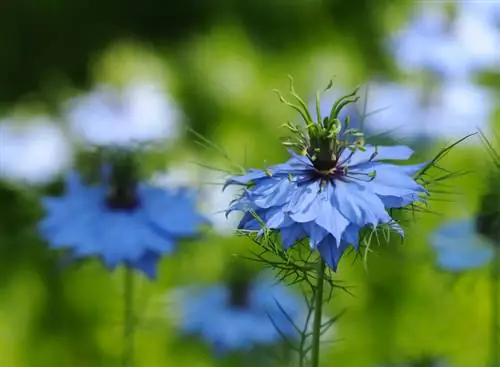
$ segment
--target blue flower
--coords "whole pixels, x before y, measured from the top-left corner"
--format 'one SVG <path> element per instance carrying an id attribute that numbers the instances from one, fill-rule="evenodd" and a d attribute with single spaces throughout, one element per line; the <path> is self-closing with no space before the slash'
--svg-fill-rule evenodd
<path id="1" fill-rule="evenodd" d="M 178 290 L 176 308 L 182 310 L 180 317 L 180 328 L 183 333 L 189 335 L 198 335 L 213 346 L 217 352 L 241 351 L 250 349 L 255 346 L 272 345 L 280 341 L 282 336 L 289 338 L 299 337 L 295 327 L 301 328 L 305 309 L 303 302 L 283 285 L 274 283 L 271 278 L 262 276 L 249 282 L 238 282 L 229 285 L 223 284 L 212 285 L 207 288 L 189 287 Z"/>
<path id="2" fill-rule="evenodd" d="M 369 111 L 380 110 L 368 118 L 371 127 L 375 133 L 380 134 L 388 133 L 397 138 L 410 138 L 421 143 L 423 139 L 432 140 L 442 139 L 446 140 L 457 139 L 481 129 L 488 132 L 488 124 L 494 105 L 493 97 L 489 92 L 469 82 L 448 81 L 430 88 L 420 85 L 392 83 L 370 83 L 370 93 L 367 105 Z"/>
<path id="3" fill-rule="evenodd" d="M 176 248 L 176 243 L 179 239 L 194 236 L 198 233 L 198 227 L 206 220 L 196 212 L 194 195 L 185 190 L 167 190 L 141 183 L 137 185 L 135 191 L 124 199 L 110 192 L 108 186 L 104 185 L 91 186 L 84 184 L 78 174 L 72 173 L 67 178 L 65 195 L 58 197 L 45 197 L 43 202 L 47 215 L 40 224 L 41 234 L 53 249 L 68 249 L 77 258 L 99 256 L 108 268 L 113 269 L 120 264 L 125 264 L 141 271 L 151 278 L 155 277 L 157 263 L 161 255 L 172 253 Z"/>
<path id="4" fill-rule="evenodd" d="M 430 241 L 431 245 L 437 253 L 437 263 L 439 267 L 447 271 L 458 272 L 482 267 L 492 260 L 494 256 L 494 250 L 492 245 L 482 236 L 477 233 L 476 221 L 473 217 L 468 219 L 456 220 L 444 224 L 431 234 Z"/>
<path id="5" fill-rule="evenodd" d="M 386 209 L 404 207 L 418 201 L 423 201 L 427 191 L 411 177 L 422 168 L 424 164 L 403 166 L 386 163 L 382 160 L 406 160 L 413 154 L 412 150 L 405 146 L 381 147 L 366 146 L 365 151 L 357 150 L 353 152 L 347 149 L 342 152 L 337 160 L 330 162 L 313 161 L 309 158 L 290 151 L 292 157 L 285 163 L 276 165 L 264 170 L 251 170 L 245 175 L 232 177 L 226 184 L 246 185 L 253 183 L 252 187 L 246 187 L 242 196 L 232 204 L 229 210 L 239 210 L 245 212 L 244 216 L 239 225 L 240 230 L 262 231 L 260 221 L 264 222 L 267 228 L 277 230 L 281 235 L 283 245 L 286 250 L 305 237 L 308 237 L 311 249 L 318 249 L 322 257 L 330 267 L 336 270 L 339 259 L 350 244 L 357 248 L 359 240 L 359 231 L 366 226 L 377 227 L 386 223 L 402 235 L 402 229 L 392 219 Z M 333 165 L 325 168 L 325 163 Z"/>
<path id="6" fill-rule="evenodd" d="M 423 68 L 432 70 L 449 79 L 458 79 L 463 80 L 473 73 L 483 68 L 494 68 L 500 59 L 497 46 L 500 42 L 500 38 L 496 29 L 499 11 L 498 3 L 460 2 L 457 7 L 457 15 L 455 19 L 450 19 L 443 4 L 435 3 L 422 3 L 408 26 L 389 40 L 389 45 L 400 67 L 407 71 L 417 71 Z M 482 42 L 476 42 L 479 38 Z"/>
<path id="7" fill-rule="evenodd" d="M 307 237 L 311 248 L 318 251 L 328 266 L 335 270 L 344 251 L 351 246 L 358 248 L 360 230 L 368 226 L 374 229 L 384 224 L 403 235 L 403 230 L 390 216 L 388 209 L 401 208 L 419 201 L 424 201 L 429 192 L 412 177 L 428 164 L 400 166 L 383 161 L 389 160 L 408 160 L 414 152 L 407 146 L 377 146 L 365 145 L 362 132 L 350 127 L 348 118 L 343 122 L 338 118 L 343 107 L 358 100 L 357 91 L 338 100 L 324 119 L 321 115 L 319 95 L 317 99 L 317 120 L 313 120 L 303 101 L 295 94 L 292 83 L 291 88 L 292 95 L 300 102 L 295 106 L 280 96 L 281 100 L 298 111 L 306 123 L 306 131 L 290 124 L 286 126 L 297 136 L 285 141 L 285 145 L 292 147 L 302 154 L 289 150 L 291 157 L 287 162 L 270 167 L 264 170 L 251 169 L 245 175 L 228 178 L 226 185 L 243 185 L 243 194 L 233 202 L 228 211 L 241 211 L 245 213 L 239 224 L 239 229 L 263 233 L 263 227 L 280 233 L 283 246 L 285 250 Z"/>

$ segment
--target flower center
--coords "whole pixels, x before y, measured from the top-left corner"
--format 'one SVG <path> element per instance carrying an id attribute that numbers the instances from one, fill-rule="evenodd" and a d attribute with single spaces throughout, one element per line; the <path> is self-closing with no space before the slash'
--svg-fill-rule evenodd
<path id="1" fill-rule="evenodd" d="M 106 198 L 106 204 L 110 209 L 115 210 L 132 210 L 136 209 L 139 205 L 139 200 L 136 189 L 135 185 L 121 185 L 117 187 L 111 187 Z"/>
<path id="2" fill-rule="evenodd" d="M 250 304 L 250 288 L 251 286 L 249 281 L 245 280 L 232 280 L 229 284 L 229 298 L 228 302 L 231 307 L 236 308 L 247 308 Z"/>

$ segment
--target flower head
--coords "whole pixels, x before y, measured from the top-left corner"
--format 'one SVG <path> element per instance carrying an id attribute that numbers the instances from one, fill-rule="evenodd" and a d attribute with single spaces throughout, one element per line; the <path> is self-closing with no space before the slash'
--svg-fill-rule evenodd
<path id="1" fill-rule="evenodd" d="M 457 139 L 474 132 L 479 128 L 487 131 L 489 118 L 494 106 L 492 97 L 487 91 L 469 82 L 446 82 L 441 85 L 429 88 L 419 85 L 392 83 L 374 83 L 370 85 L 370 97 L 368 103 L 369 110 L 380 110 L 369 117 L 371 127 L 375 133 L 384 133 L 391 132 L 391 136 L 398 138 L 408 138 L 418 140 Z"/>
<path id="2" fill-rule="evenodd" d="M 178 134 L 178 111 L 166 93 L 156 84 L 147 82 L 133 83 L 121 91 L 109 86 L 102 86 L 88 95 L 71 101 L 66 111 L 67 119 L 74 133 L 80 138 L 93 145 L 104 146 L 112 145 L 127 146 L 133 144 L 154 141 L 165 138 L 175 138 Z"/>
<path id="3" fill-rule="evenodd" d="M 500 61 L 500 54 L 497 46 L 500 41 L 495 22 L 498 22 L 499 4 L 475 2 L 459 2 L 456 19 L 450 19 L 441 3 L 426 3 L 419 4 L 419 8 L 409 25 L 390 40 L 390 46 L 400 66 L 404 69 L 410 71 L 425 69 L 434 71 L 446 78 L 455 79 L 465 79 L 472 73 L 483 68 L 492 68 Z M 481 38 L 481 42 L 476 41 Z"/>
<path id="4" fill-rule="evenodd" d="M 431 234 L 430 241 L 431 245 L 437 253 L 437 264 L 441 269 L 453 272 L 459 272 L 482 267 L 492 260 L 494 256 L 494 250 L 490 243 L 477 232 L 477 222 L 473 217 L 468 219 L 456 220 L 446 223 Z"/>
<path id="5" fill-rule="evenodd" d="M 376 228 L 382 225 L 388 225 L 402 234 L 402 230 L 393 220 L 387 210 L 393 208 L 400 208 L 425 199 L 428 192 L 412 178 L 425 164 L 401 166 L 384 162 L 388 160 L 407 160 L 414 152 L 406 146 L 370 146 L 364 144 L 363 134 L 355 129 L 350 129 L 348 119 L 342 122 L 338 117 L 339 112 L 346 104 L 356 101 L 355 93 L 342 98 L 332 107 L 329 117 L 322 118 L 318 110 L 317 122 L 313 120 L 307 109 L 284 101 L 299 111 L 306 122 L 306 131 L 300 131 L 297 126 L 287 125 L 297 136 L 284 143 L 297 151 L 289 150 L 291 157 L 287 162 L 261 170 L 252 169 L 243 175 L 230 178 L 225 185 L 243 185 L 243 194 L 230 206 L 229 211 L 237 210 L 245 213 L 239 225 L 239 229 L 263 232 L 262 225 L 281 234 L 282 244 L 286 250 L 307 236 L 311 249 L 318 249 L 322 258 L 331 268 L 335 269 L 342 254 L 351 245 L 358 248 L 360 230 L 368 226 Z M 293 95 L 303 104 L 292 88 Z"/>
<path id="6" fill-rule="evenodd" d="M 295 327 L 300 324 L 304 306 L 300 299 L 284 286 L 265 276 L 261 276 L 252 281 L 246 280 L 239 280 L 224 284 L 217 284 L 205 288 L 191 287 L 178 290 L 177 295 L 178 308 L 184 310 L 180 316 L 180 327 L 183 333 L 199 335 L 219 351 L 223 352 L 241 350 L 247 350 L 255 346 L 271 345 L 279 342 L 282 335 L 290 338 L 298 337 Z"/>
<path id="7" fill-rule="evenodd" d="M 168 190 L 143 183 L 128 182 L 123 180 L 91 186 L 83 182 L 79 174 L 73 173 L 67 176 L 65 195 L 58 197 L 46 197 L 43 202 L 47 215 L 39 225 L 42 235 L 54 249 L 69 249 L 76 258 L 97 256 L 101 258 L 105 265 L 111 269 L 122 264 L 138 269 L 150 277 L 155 277 L 156 265 L 161 255 L 169 254 L 176 250 L 178 239 L 195 236 L 198 232 L 199 226 L 206 221 L 196 210 L 194 195 L 186 190 Z"/>
<path id="8" fill-rule="evenodd" d="M 10 120 L 0 121 L 0 177 L 16 181 L 22 181 L 35 184 L 41 184 L 46 183 L 53 179 L 69 166 L 72 160 L 72 149 L 64 134 L 55 123 L 45 117 L 38 117 L 30 119 L 23 124 L 17 124 Z"/>

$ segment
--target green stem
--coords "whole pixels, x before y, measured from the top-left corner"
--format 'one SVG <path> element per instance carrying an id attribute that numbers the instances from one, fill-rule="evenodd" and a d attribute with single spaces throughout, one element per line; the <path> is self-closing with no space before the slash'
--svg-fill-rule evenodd
<path id="1" fill-rule="evenodd" d="M 325 263 L 321 258 L 318 268 L 317 275 L 317 279 L 314 297 L 315 298 L 314 303 L 313 329 L 312 332 L 312 358 L 311 360 L 312 362 L 311 367 L 319 367 L 320 353 L 320 338 L 321 334 L 322 314 L 323 301 L 324 283 Z"/>
<path id="2" fill-rule="evenodd" d="M 499 289 L 500 283 L 500 243 L 494 243 L 495 254 L 492 265 L 491 284 L 491 309 L 492 315 L 491 346 L 491 367 L 500 367 L 500 293 Z"/>
<path id="3" fill-rule="evenodd" d="M 132 367 L 134 359 L 134 335 L 135 321 L 133 303 L 134 298 L 133 296 L 134 290 L 133 275 L 133 270 L 128 266 L 125 267 L 124 282 L 124 334 L 123 367 Z"/>

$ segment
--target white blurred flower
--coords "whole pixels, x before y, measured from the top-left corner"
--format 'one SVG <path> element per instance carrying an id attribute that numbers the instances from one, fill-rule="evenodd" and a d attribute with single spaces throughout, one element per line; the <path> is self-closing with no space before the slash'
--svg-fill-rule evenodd
<path id="1" fill-rule="evenodd" d="M 34 184 L 41 184 L 48 183 L 58 175 L 71 164 L 73 157 L 72 147 L 62 130 L 49 119 L 45 117 L 35 117 L 20 124 L 15 123 L 11 120 L 0 120 L 0 178 Z"/>
<path id="2" fill-rule="evenodd" d="M 429 69 L 447 78 L 466 78 L 470 73 L 479 69 L 491 67 L 500 62 L 500 34 L 496 28 L 495 19 L 482 2 L 468 1 L 461 5 L 456 19 L 450 22 L 446 16 L 442 4 L 426 2 L 421 3 L 409 25 L 394 36 L 390 41 L 390 46 L 401 68 L 407 71 L 414 71 L 424 69 Z"/>
<path id="3" fill-rule="evenodd" d="M 493 109 L 493 98 L 485 89 L 471 83 L 453 82 L 444 84 L 440 90 L 439 97 L 433 102 L 431 107 L 428 112 L 429 129 L 429 133 L 435 136 L 453 140 L 461 138 L 468 134 L 477 132 L 478 128 L 487 133 L 489 126 L 490 119 Z"/>
<path id="4" fill-rule="evenodd" d="M 418 138 L 426 135 L 427 127 L 427 123 L 424 109 L 422 105 L 422 99 L 420 91 L 416 88 L 404 84 L 392 83 L 375 83 L 370 85 L 367 105 L 367 112 L 370 116 L 366 119 L 366 125 L 375 134 L 382 134 L 387 133 L 393 137 L 404 138 Z"/>
<path id="5" fill-rule="evenodd" d="M 389 133 L 395 137 L 455 140 L 474 132 L 479 128 L 486 132 L 488 128 L 490 115 L 493 108 L 493 101 L 491 95 L 485 90 L 471 83 L 455 82 L 446 82 L 435 90 L 430 97 L 424 103 L 424 97 L 429 97 L 427 94 L 414 86 L 394 83 L 370 85 L 370 92 L 368 102 L 368 113 L 375 110 L 382 110 L 368 117 L 367 124 L 371 130 L 378 133 Z"/>
<path id="6" fill-rule="evenodd" d="M 153 176 L 153 183 L 160 186 L 169 187 L 189 187 L 199 189 L 199 194 L 200 210 L 208 219 L 217 233 L 221 235 L 229 235 L 234 234 L 240 219 L 239 213 L 230 213 L 226 219 L 226 210 L 229 206 L 230 202 L 236 197 L 237 189 L 232 187 L 228 187 L 222 192 L 222 188 L 226 178 L 224 175 L 208 169 L 192 165 L 190 166 L 189 165 L 169 168 L 167 173 L 158 173 Z"/>
<path id="7" fill-rule="evenodd" d="M 105 85 L 99 87 L 93 92 L 88 95 L 71 100 L 66 111 L 66 116 L 71 129 L 76 136 L 91 144 L 100 146 L 113 145 L 126 145 L 156 141 L 162 139 L 175 139 L 179 134 L 179 112 L 171 99 L 159 86 L 151 82 L 136 82 L 121 90 Z"/>

